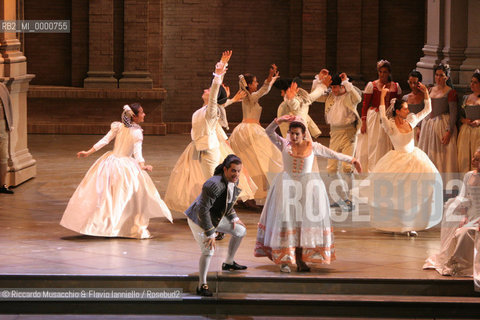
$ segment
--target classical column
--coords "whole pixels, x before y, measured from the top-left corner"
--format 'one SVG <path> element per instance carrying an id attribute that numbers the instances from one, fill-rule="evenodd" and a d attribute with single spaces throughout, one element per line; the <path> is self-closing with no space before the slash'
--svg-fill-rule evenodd
<path id="1" fill-rule="evenodd" d="M 320 70 L 322 68 L 326 66 L 327 59 L 326 55 L 327 33 L 327 0 L 303 0 L 302 33 L 302 62 L 301 77 L 307 85 L 311 83 L 314 77 Z"/>
<path id="2" fill-rule="evenodd" d="M 87 73 L 87 77 L 84 81 L 84 88 L 118 88 L 118 81 L 114 77 L 114 50 L 113 25 L 114 19 L 114 5 L 112 0 L 89 0 L 89 70 Z"/>
<path id="3" fill-rule="evenodd" d="M 148 70 L 148 31 L 149 21 L 148 12 L 149 0 L 124 0 L 124 71 L 119 82 L 119 88 L 144 88 L 149 89 L 153 88 L 153 83 Z"/>
<path id="4" fill-rule="evenodd" d="M 468 17 L 467 10 L 467 6 L 468 0 L 445 0 L 445 29 L 444 36 L 445 36 L 443 52 L 444 57 L 442 61 L 444 63 L 449 63 L 451 70 L 451 79 L 454 84 L 459 84 L 459 73 L 460 67 L 465 58 L 465 49 L 467 45 L 467 36 L 468 32 L 467 27 L 467 21 Z"/>
<path id="5" fill-rule="evenodd" d="M 337 68 L 337 72 L 346 72 L 350 78 L 357 79 L 362 78 L 361 66 L 362 68 L 362 27 L 362 1 L 358 1 L 338 0 L 337 11 L 337 48 L 336 52 Z"/>
<path id="6" fill-rule="evenodd" d="M 361 0 L 362 7 L 361 30 L 361 63 L 360 65 L 361 81 L 357 82 L 360 88 L 363 88 L 367 82 L 377 78 L 376 63 L 379 59 L 379 32 L 380 18 L 379 14 L 380 8 L 379 0 Z"/>
<path id="7" fill-rule="evenodd" d="M 460 67 L 460 83 L 465 84 L 469 84 L 474 70 L 480 67 L 480 25 L 478 21 L 478 14 L 480 11 L 480 0 L 468 0 L 468 7 L 466 8 L 468 16 L 468 26 L 467 47 L 465 50 L 465 54 L 466 58 Z"/>
<path id="8" fill-rule="evenodd" d="M 422 73 L 424 82 L 430 84 L 434 83 L 433 73 L 433 69 L 436 64 L 440 63 L 443 58 L 444 36 L 444 14 L 445 0 L 427 0 L 427 17 L 426 30 L 427 34 L 426 39 L 426 43 L 423 49 L 424 55 L 417 64 L 417 70 Z"/>
<path id="9" fill-rule="evenodd" d="M 28 149 L 27 138 L 27 99 L 26 99 L 29 83 L 34 76 L 26 73 L 26 58 L 20 50 L 21 43 L 16 37 L 16 33 L 0 33 L 0 77 L 2 77 L 10 92 L 11 99 L 13 110 L 13 124 L 14 130 L 10 132 L 8 150 L 9 156 L 8 163 L 7 184 L 15 186 L 35 176 L 36 174 L 36 162 L 33 158 Z M 0 0 L 0 19 L 5 20 L 16 20 L 16 0 Z"/>

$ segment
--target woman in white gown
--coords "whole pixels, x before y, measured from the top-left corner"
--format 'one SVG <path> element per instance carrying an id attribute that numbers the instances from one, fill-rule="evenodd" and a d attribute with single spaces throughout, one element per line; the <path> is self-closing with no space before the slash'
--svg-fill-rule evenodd
<path id="1" fill-rule="evenodd" d="M 475 268 L 477 274 L 480 270 L 480 257 L 477 252 L 474 260 L 474 246 L 478 251 L 480 243 L 480 238 L 475 240 L 480 224 L 480 147 L 474 154 L 471 160 L 471 165 L 473 169 L 465 174 L 462 187 L 458 196 L 454 198 L 449 199 L 445 205 L 444 217 L 441 226 L 441 245 L 439 253 L 431 255 L 426 261 L 423 267 L 425 269 L 434 269 L 442 275 L 461 276 L 467 276 L 472 277 Z"/>
<path id="2" fill-rule="evenodd" d="M 271 142 L 265 132 L 265 129 L 259 124 L 262 108 L 258 102 L 260 98 L 269 93 L 272 86 L 278 77 L 277 67 L 272 64 L 268 77 L 261 88 L 257 90 L 258 83 L 256 77 L 250 74 L 240 75 L 239 88 L 247 93 L 242 102 L 243 121 L 235 127 L 228 141 L 235 154 L 242 159 L 244 166 L 247 170 L 258 188 L 255 194 L 255 200 L 256 204 L 264 204 L 269 186 L 268 178 L 271 178 L 282 170 L 281 153 Z"/>
<path id="3" fill-rule="evenodd" d="M 64 227 L 85 235 L 109 237 L 150 238 L 150 234 L 147 229 L 150 218 L 163 216 L 172 221 L 171 213 L 161 198 L 152 180 L 146 172 L 152 170 L 152 166 L 146 165 L 142 153 L 143 132 L 139 124 L 144 120 L 145 114 L 140 104 L 135 103 L 130 106 L 126 105 L 122 114 L 122 122 L 112 122 L 110 131 L 88 151 L 77 152 L 77 157 L 87 157 L 108 144 L 111 140 L 115 139 L 114 151 L 108 151 L 93 164 L 71 198 L 60 223 Z"/>
<path id="4" fill-rule="evenodd" d="M 280 272 L 292 272 L 288 264 L 297 264 L 297 271 L 311 271 L 305 262 L 328 264 L 335 259 L 335 254 L 332 228 L 330 222 L 330 206 L 328 196 L 323 181 L 318 173 L 312 173 L 312 168 L 315 156 L 320 156 L 350 162 L 361 172 L 360 163 L 352 157 L 334 151 L 318 143 L 305 139 L 306 126 L 293 115 L 286 115 L 274 120 L 266 129 L 266 133 L 274 144 L 282 153 L 284 169 L 273 180 L 259 221 L 254 256 L 259 257 L 267 257 L 280 266 Z M 287 140 L 281 137 L 274 132 L 279 124 L 290 122 Z"/>
<path id="5" fill-rule="evenodd" d="M 360 183 L 360 196 L 368 201 L 371 226 L 377 229 L 390 232 L 405 232 L 409 235 L 416 235 L 416 231 L 430 228 L 439 223 L 442 217 L 442 182 L 440 174 L 432 162 L 425 153 L 414 145 L 414 127 L 431 112 L 431 104 L 427 88 L 419 82 L 419 88 L 424 94 L 424 102 L 425 108 L 417 114 L 410 113 L 407 102 L 397 99 L 392 103 L 393 109 L 393 119 L 387 118 L 385 107 L 385 97 L 388 92 L 387 88 L 382 88 L 379 112 L 382 126 L 395 148 L 380 158 L 367 178 Z"/>
<path id="6" fill-rule="evenodd" d="M 184 213 L 191 205 L 201 192 L 203 184 L 212 176 L 206 176 L 205 172 L 202 168 L 199 158 L 199 153 L 196 149 L 193 139 L 187 146 L 180 156 L 171 172 L 164 198 L 167 205 L 174 213 L 174 218 L 186 218 Z M 227 86 L 226 88 L 224 100 L 217 101 L 224 104 L 218 105 L 218 114 L 219 120 L 215 125 L 215 133 L 219 143 L 219 159 L 224 159 L 228 155 L 234 153 L 227 140 L 228 138 L 221 125 L 227 125 L 226 120 L 222 118 L 223 112 L 222 108 L 239 101 L 245 96 L 238 92 L 231 100 L 227 98 L 230 92 Z M 239 187 L 242 191 L 237 199 L 242 201 L 246 201 L 254 198 L 257 187 L 248 173 L 248 169 L 245 168 L 241 173 L 239 179 Z M 204 104 L 203 109 L 209 104 L 209 90 L 205 89 L 202 97 Z"/>

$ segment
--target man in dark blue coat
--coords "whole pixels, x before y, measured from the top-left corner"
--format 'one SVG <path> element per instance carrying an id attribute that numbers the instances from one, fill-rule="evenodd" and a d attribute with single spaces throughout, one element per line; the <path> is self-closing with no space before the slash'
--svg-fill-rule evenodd
<path id="1" fill-rule="evenodd" d="M 246 234 L 246 227 L 239 219 L 233 207 L 241 191 L 237 186 L 240 173 L 242 169 L 242 161 L 236 156 L 232 154 L 227 156 L 223 162 L 215 169 L 214 176 L 206 181 L 203 186 L 201 193 L 185 213 L 188 218 L 188 223 L 195 239 L 199 245 L 202 252 L 199 264 L 199 286 L 196 294 L 204 296 L 213 296 L 207 285 L 207 274 L 211 258 L 215 249 L 215 233 L 220 232 L 232 235 L 229 244 L 227 257 L 222 266 L 222 270 L 244 270 L 248 267 L 237 264 L 234 260 L 234 256 L 240 244 L 242 239 Z"/>

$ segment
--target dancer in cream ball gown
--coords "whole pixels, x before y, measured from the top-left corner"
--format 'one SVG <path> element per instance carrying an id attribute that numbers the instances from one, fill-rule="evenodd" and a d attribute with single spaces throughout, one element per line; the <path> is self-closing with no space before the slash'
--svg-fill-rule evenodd
<path id="1" fill-rule="evenodd" d="M 192 117 L 191 141 L 179 158 L 171 172 L 165 195 L 165 201 L 169 208 L 174 212 L 175 218 L 186 218 L 184 213 L 201 192 L 203 183 L 213 176 L 215 167 L 228 155 L 234 153 L 227 141 L 227 137 L 221 125 L 223 115 L 221 105 L 241 101 L 242 94 L 237 94 L 230 103 L 227 99 L 229 91 L 222 86 L 223 79 L 227 70 L 228 62 L 232 55 L 232 51 L 224 51 L 220 61 L 216 64 L 211 87 L 203 91 L 202 98 L 204 103 L 202 107 L 195 111 Z M 253 199 L 257 188 L 246 169 L 239 174 L 239 187 L 242 191 L 238 198 L 243 201 Z"/>
<path id="2" fill-rule="evenodd" d="M 271 142 L 265 132 L 265 129 L 259 124 L 262 108 L 258 102 L 260 98 L 269 93 L 272 86 L 278 77 L 277 67 L 272 64 L 267 78 L 261 88 L 257 90 L 258 82 L 256 77 L 251 74 L 240 75 L 239 86 L 246 94 L 242 101 L 243 120 L 233 131 L 228 141 L 235 154 L 242 159 L 243 164 L 252 178 L 258 188 L 255 197 L 256 204 L 263 204 L 266 198 L 269 186 L 268 178 L 272 179 L 274 175 L 280 172 L 282 168 L 281 153 Z"/>
<path id="3" fill-rule="evenodd" d="M 172 222 L 171 213 L 161 198 L 153 182 L 146 171 L 152 171 L 152 166 L 146 165 L 142 153 L 143 132 L 140 125 L 144 120 L 145 114 L 140 104 L 135 103 L 130 106 L 126 105 L 122 114 L 122 122 L 112 122 L 110 131 L 88 151 L 81 151 L 77 153 L 77 157 L 87 157 L 108 144 L 111 140 L 115 139 L 113 151 L 108 151 L 93 164 L 71 198 L 60 223 L 64 227 L 85 235 L 109 237 L 150 238 L 151 236 L 147 229 L 150 218 L 159 217 L 165 217 Z"/>
<path id="4" fill-rule="evenodd" d="M 379 160 L 369 175 L 360 185 L 360 196 L 367 200 L 370 212 L 370 221 L 373 228 L 390 232 L 406 232 L 411 236 L 417 236 L 416 231 L 431 228 L 441 221 L 443 200 L 441 176 L 435 166 L 425 153 L 414 145 L 414 127 L 431 112 L 431 103 L 427 88 L 419 82 L 418 87 L 424 94 L 424 102 L 425 108 L 417 114 L 410 113 L 407 102 L 397 99 L 393 100 L 389 109 L 393 114 L 392 118 L 387 117 L 385 107 L 385 99 L 390 89 L 382 87 L 379 113 L 382 126 L 394 146 L 394 150 L 390 151 Z"/>
<path id="5" fill-rule="evenodd" d="M 312 142 L 302 118 L 291 115 L 286 115 L 276 119 L 266 128 L 266 132 L 271 140 L 282 153 L 284 168 L 273 180 L 259 221 L 254 256 L 259 257 L 267 257 L 280 266 L 280 272 L 291 272 L 289 264 L 297 264 L 297 271 L 306 272 L 311 271 L 306 262 L 328 264 L 335 259 L 335 253 L 333 239 L 333 232 L 330 221 L 330 206 L 328 196 L 323 182 L 319 173 L 311 172 L 315 156 L 320 156 L 341 161 L 350 162 L 361 172 L 361 165 L 355 158 L 332 150 L 316 142 Z M 274 132 L 280 123 L 290 123 L 287 139 L 281 137 Z"/>
<path id="6" fill-rule="evenodd" d="M 480 260 L 477 256 L 474 261 L 474 251 L 478 255 L 479 244 L 478 231 L 480 224 L 480 147 L 474 154 L 471 160 L 472 171 L 467 172 L 464 177 L 463 184 L 457 197 L 449 199 L 445 205 L 444 217 L 441 226 L 441 236 L 440 234 L 441 245 L 439 253 L 434 254 L 427 259 L 423 268 L 426 269 L 434 269 L 442 275 L 461 276 L 472 276 L 475 268 L 479 273 Z"/>

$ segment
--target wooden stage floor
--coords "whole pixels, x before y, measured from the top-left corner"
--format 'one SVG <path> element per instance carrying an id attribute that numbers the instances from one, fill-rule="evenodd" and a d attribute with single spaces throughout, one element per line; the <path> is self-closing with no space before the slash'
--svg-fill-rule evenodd
<path id="1" fill-rule="evenodd" d="M 0 236 L 0 275 L 24 274 L 45 275 L 49 274 L 80 275 L 193 275 L 197 273 L 199 251 L 185 220 L 178 220 L 171 224 L 160 219 L 151 220 L 149 229 L 155 238 L 149 240 L 113 239 L 82 236 L 60 226 L 59 222 L 69 199 L 89 167 L 109 146 L 86 159 L 77 159 L 75 155 L 77 151 L 90 148 L 101 136 L 92 135 L 29 135 L 29 146 L 38 166 L 37 177 L 17 187 L 13 196 L 0 194 L 0 222 L 2 229 Z M 439 228 L 421 232 L 417 238 L 382 233 L 374 230 L 366 223 L 352 223 L 350 219 L 340 224 L 334 223 L 336 253 L 337 259 L 330 265 L 315 266 L 311 273 L 301 273 L 281 274 L 277 266 L 267 259 L 254 257 L 253 252 L 259 213 L 238 209 L 239 215 L 248 227 L 248 235 L 241 245 L 235 261 L 248 265 L 248 271 L 231 274 L 236 277 L 299 277 L 412 279 L 437 279 L 448 280 L 453 278 L 440 276 L 434 271 L 422 271 L 424 259 L 439 248 Z M 189 140 L 189 135 L 169 135 L 165 136 L 146 136 L 144 140 L 144 158 L 155 168 L 151 175 L 161 195 L 165 193 L 169 173 Z M 221 241 L 210 267 L 210 275 L 221 274 L 228 276 L 229 272 L 221 272 L 220 267 L 226 254 L 228 239 Z M 366 214 L 366 208 L 360 207 L 360 214 Z"/>

